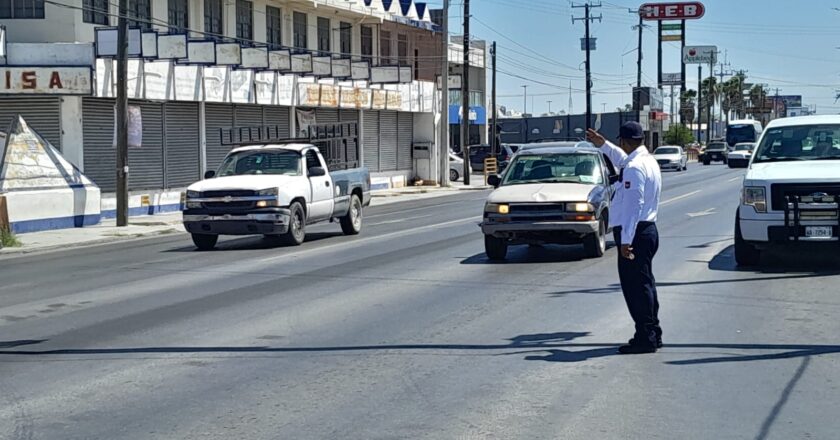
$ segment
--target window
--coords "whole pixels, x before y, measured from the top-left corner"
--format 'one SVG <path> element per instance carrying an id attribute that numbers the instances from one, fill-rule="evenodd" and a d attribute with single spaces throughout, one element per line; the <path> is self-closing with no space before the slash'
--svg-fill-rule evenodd
<path id="1" fill-rule="evenodd" d="M 321 55 L 329 55 L 331 50 L 330 25 L 330 20 L 327 18 L 318 17 L 317 22 L 317 30 L 318 46 L 318 50 L 321 51 Z"/>
<path id="2" fill-rule="evenodd" d="M 470 91 L 470 105 L 473 106 L 484 106 L 484 93 L 479 91 Z"/>
<path id="3" fill-rule="evenodd" d="M 168 20 L 170 28 L 169 29 L 171 33 L 185 32 L 189 26 L 188 13 L 189 11 L 188 0 L 168 0 Z"/>
<path id="4" fill-rule="evenodd" d="M 317 167 L 321 167 L 321 163 L 316 152 L 313 150 L 309 150 L 306 154 L 306 162 L 307 172 L 313 168 Z"/>
<path id="5" fill-rule="evenodd" d="M 360 30 L 361 32 L 361 54 L 363 60 L 371 61 L 373 54 L 373 29 L 368 26 L 361 26 Z"/>
<path id="6" fill-rule="evenodd" d="M 304 13 L 294 12 L 293 17 L 293 46 L 297 49 L 304 49 L 308 48 L 308 36 L 307 15 Z"/>
<path id="7" fill-rule="evenodd" d="M 83 22 L 88 23 L 105 25 L 109 25 L 109 18 L 108 14 L 109 2 L 108 0 L 83 0 Z"/>
<path id="8" fill-rule="evenodd" d="M 391 53 L 391 36 L 389 31 L 380 31 L 380 65 L 388 65 L 392 64 Z"/>
<path id="9" fill-rule="evenodd" d="M 19 19 L 41 19 L 45 18 L 44 0 L 0 0 L 0 18 Z"/>
<path id="10" fill-rule="evenodd" d="M 420 75 L 419 74 L 419 49 L 415 49 L 414 54 L 414 79 L 419 79 Z"/>
<path id="11" fill-rule="evenodd" d="M 256 174 L 285 175 L 295 176 L 300 175 L 300 155 L 296 152 L 284 150 L 266 150 L 262 151 L 242 151 L 229 154 L 224 160 L 219 169 L 218 176 L 252 175 Z"/>
<path id="12" fill-rule="evenodd" d="M 352 53 L 352 24 L 345 22 L 340 22 L 340 51 L 343 56 L 350 56 Z"/>
<path id="13" fill-rule="evenodd" d="M 223 0 L 204 0 L 204 31 L 212 35 L 210 37 L 220 38 L 224 35 L 223 22 Z"/>
<path id="14" fill-rule="evenodd" d="M 243 0 L 236 0 L 236 23 L 237 33 L 236 31 L 237 38 L 248 40 L 253 40 L 253 5 L 251 1 Z"/>
<path id="15" fill-rule="evenodd" d="M 128 25 L 130 27 L 138 27 L 145 30 L 151 29 L 151 25 L 150 21 L 151 17 L 151 0 L 128 0 L 128 18 L 129 16 Z"/>
<path id="16" fill-rule="evenodd" d="M 408 39 L 407 35 L 403 34 L 398 34 L 398 52 L 397 54 L 398 58 L 398 62 L 400 66 L 410 66 L 410 63 L 408 59 Z"/>
<path id="17" fill-rule="evenodd" d="M 272 6 L 266 6 L 266 31 L 267 39 L 266 41 L 271 47 L 276 48 L 282 46 L 282 14 L 280 9 Z"/>

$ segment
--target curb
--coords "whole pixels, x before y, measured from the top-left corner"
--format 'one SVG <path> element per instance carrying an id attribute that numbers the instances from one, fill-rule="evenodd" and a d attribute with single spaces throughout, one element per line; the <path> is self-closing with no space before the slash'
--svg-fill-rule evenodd
<path id="1" fill-rule="evenodd" d="M 108 244 L 116 242 L 129 242 L 158 236 L 171 235 L 177 234 L 183 232 L 173 227 L 169 229 L 146 232 L 140 232 L 132 234 L 109 236 L 92 240 L 29 248 L 25 247 L 9 248 L 4 248 L 0 249 L 0 258 L 7 256 L 17 256 L 45 252 Z"/>

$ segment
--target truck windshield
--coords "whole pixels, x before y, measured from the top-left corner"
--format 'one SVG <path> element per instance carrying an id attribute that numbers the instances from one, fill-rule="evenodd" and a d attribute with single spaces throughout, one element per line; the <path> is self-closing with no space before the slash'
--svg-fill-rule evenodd
<path id="1" fill-rule="evenodd" d="M 757 131 L 754 125 L 744 124 L 737 125 L 728 125 L 726 132 L 726 141 L 729 146 L 733 146 L 738 143 L 743 142 L 756 142 Z"/>
<path id="2" fill-rule="evenodd" d="M 781 127 L 767 130 L 757 150 L 754 163 L 793 160 L 840 160 L 840 124 L 832 124 L 830 125 L 816 125 Z"/>
<path id="3" fill-rule="evenodd" d="M 710 143 L 708 147 L 707 148 L 708 151 L 722 151 L 726 149 L 726 144 L 722 143 Z"/>
<path id="4" fill-rule="evenodd" d="M 598 156 L 591 154 L 544 154 L 540 155 L 526 155 L 517 157 L 510 166 L 502 185 L 509 185 L 539 183 L 570 183 L 603 184 L 603 176 Z"/>
<path id="5" fill-rule="evenodd" d="M 272 175 L 298 175 L 301 173 L 300 169 L 301 157 L 299 153 L 293 151 L 283 150 L 253 150 L 230 153 L 224 160 L 219 169 L 218 176 L 249 175 L 269 174 Z"/>

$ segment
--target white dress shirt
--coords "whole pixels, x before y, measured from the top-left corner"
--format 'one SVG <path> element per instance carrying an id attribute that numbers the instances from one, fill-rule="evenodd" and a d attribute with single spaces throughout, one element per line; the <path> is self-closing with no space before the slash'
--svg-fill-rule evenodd
<path id="1" fill-rule="evenodd" d="M 644 146 L 639 147 L 629 155 L 613 143 L 607 141 L 602 149 L 607 156 L 621 171 L 623 179 L 615 185 L 616 193 L 611 205 L 610 227 L 621 227 L 621 244 L 633 244 L 638 223 L 642 221 L 654 223 L 657 219 L 661 188 L 661 173 L 657 162 Z"/>

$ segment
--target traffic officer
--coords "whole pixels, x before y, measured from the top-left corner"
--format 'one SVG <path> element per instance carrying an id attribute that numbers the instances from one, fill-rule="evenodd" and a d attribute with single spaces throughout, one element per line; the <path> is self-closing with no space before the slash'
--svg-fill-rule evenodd
<path id="1" fill-rule="evenodd" d="M 608 141 L 596 131 L 590 129 L 587 133 L 587 139 L 596 146 L 620 169 L 620 178 L 611 207 L 610 223 L 613 228 L 615 241 L 620 253 L 618 260 L 618 268 L 621 287 L 630 313 L 635 323 L 635 334 L 628 344 L 620 347 L 619 352 L 623 354 L 653 353 L 662 346 L 658 313 L 659 305 L 652 267 L 652 261 L 658 249 L 659 239 L 656 224 L 661 188 L 661 176 L 658 164 L 643 144 L 644 134 L 642 126 L 637 122 L 627 122 L 620 127 L 618 146 Z"/>

